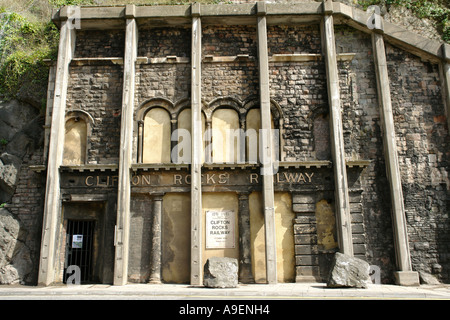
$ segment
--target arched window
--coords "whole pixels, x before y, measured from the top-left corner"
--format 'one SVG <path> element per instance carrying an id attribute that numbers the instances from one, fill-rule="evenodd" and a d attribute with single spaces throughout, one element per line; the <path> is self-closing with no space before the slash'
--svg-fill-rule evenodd
<path id="1" fill-rule="evenodd" d="M 249 163 L 256 163 L 261 160 L 260 149 L 260 138 L 261 120 L 260 109 L 256 108 L 252 108 L 247 112 L 246 119 L 246 158 Z M 273 150 L 272 151 L 272 160 L 278 160 L 279 156 L 279 134 L 275 129 L 274 120 L 271 114 L 271 122 Z"/>
<path id="2" fill-rule="evenodd" d="M 234 109 L 228 108 L 218 108 L 212 115 L 212 163 L 238 163 L 240 151 L 240 134 L 239 115 Z"/>
<path id="3" fill-rule="evenodd" d="M 91 115 L 85 111 L 81 110 L 72 110 L 67 112 L 65 119 L 66 120 L 65 127 L 65 135 L 62 165 L 82 165 L 88 162 L 89 138 L 91 134 L 92 126 L 94 125 L 94 121 Z"/>
<path id="4" fill-rule="evenodd" d="M 153 107 L 147 111 L 144 117 L 143 144 L 143 163 L 170 163 L 171 147 L 171 121 L 169 113 L 164 108 L 158 107 Z"/>
<path id="5" fill-rule="evenodd" d="M 86 122 L 83 118 L 78 116 L 68 118 L 66 121 L 65 128 L 64 153 L 63 151 L 63 165 L 80 165 L 86 163 L 87 139 L 87 135 L 88 127 Z"/>
<path id="6" fill-rule="evenodd" d="M 191 141 L 192 135 L 191 127 L 192 129 L 191 116 L 191 108 L 185 108 L 180 112 L 178 116 L 177 127 L 178 131 L 177 144 L 177 148 L 174 150 L 176 154 L 172 154 L 172 161 L 179 163 L 190 163 L 191 159 Z M 202 129 L 202 138 L 205 132 L 205 117 L 203 113 L 201 113 Z M 205 154 L 206 153 L 202 152 L 202 164 L 205 160 Z M 203 140 L 203 152 L 205 149 L 205 143 Z"/>

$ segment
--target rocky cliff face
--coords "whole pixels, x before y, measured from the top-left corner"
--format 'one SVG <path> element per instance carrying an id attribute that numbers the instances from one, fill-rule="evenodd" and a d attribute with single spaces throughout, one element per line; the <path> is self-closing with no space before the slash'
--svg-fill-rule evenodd
<path id="1" fill-rule="evenodd" d="M 27 191 L 27 184 L 21 184 L 21 176 L 26 176 L 30 174 L 28 167 L 32 158 L 43 151 L 43 118 L 37 109 L 26 103 L 14 100 L 8 102 L 0 101 L 0 201 L 1 205 L 0 210 L 0 284 L 26 283 L 33 268 L 32 257 L 34 250 L 30 241 L 29 222 L 21 220 L 27 220 L 23 212 L 17 209 L 25 199 L 17 199 L 16 195 Z M 33 192 L 31 187 L 29 191 Z"/>

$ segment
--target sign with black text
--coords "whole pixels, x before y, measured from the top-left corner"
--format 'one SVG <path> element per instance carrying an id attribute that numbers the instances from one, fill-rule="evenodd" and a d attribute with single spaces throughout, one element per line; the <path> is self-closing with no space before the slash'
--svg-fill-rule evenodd
<path id="1" fill-rule="evenodd" d="M 206 249 L 221 248 L 235 248 L 235 212 L 231 210 L 226 211 L 206 211 Z"/>

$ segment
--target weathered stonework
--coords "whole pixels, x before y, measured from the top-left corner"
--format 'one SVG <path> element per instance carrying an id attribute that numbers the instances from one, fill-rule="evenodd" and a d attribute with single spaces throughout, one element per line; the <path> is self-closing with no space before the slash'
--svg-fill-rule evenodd
<path id="1" fill-rule="evenodd" d="M 449 145 L 450 141 L 446 121 L 445 112 L 442 107 L 442 92 L 438 65 L 422 61 L 418 58 L 408 53 L 391 46 L 387 46 L 388 65 L 391 76 L 391 89 L 393 97 L 394 116 L 396 127 L 400 168 L 403 179 L 403 188 L 405 200 L 405 208 L 411 245 L 411 256 L 413 265 L 419 270 L 438 275 L 442 279 L 449 279 L 448 269 L 436 266 L 448 263 L 449 236 L 448 215 L 448 190 L 449 180 L 448 173 Z"/>
<path id="2" fill-rule="evenodd" d="M 105 65 L 100 64 L 92 66 L 72 66 L 67 101 L 67 108 L 68 112 L 78 110 L 88 113 L 93 118 L 92 130 L 87 151 L 87 163 L 94 164 L 107 164 L 118 163 L 119 159 L 120 123 L 121 116 L 120 103 L 122 95 L 122 66 L 109 63 Z"/>
<path id="3" fill-rule="evenodd" d="M 100 30 L 87 30 L 85 31 L 81 31 L 77 33 L 77 37 L 74 56 L 76 58 L 118 57 L 124 57 L 125 37 L 125 33 L 121 30 L 114 30 L 110 31 Z"/>
<path id="4" fill-rule="evenodd" d="M 424 48 L 418 45 L 420 39 L 410 35 L 411 44 L 397 39 L 389 24 L 385 29 L 386 54 L 407 231 L 411 270 L 399 270 L 395 240 L 401 225 L 391 213 L 388 165 L 383 139 L 385 123 L 382 118 L 372 31 L 366 28 L 364 12 L 357 15 L 334 2 L 333 12 L 327 11 L 327 17 L 336 17 L 334 27 L 336 54 L 324 51 L 321 31 L 323 3 L 311 1 L 308 6 L 279 6 L 275 3 L 230 5 L 234 9 L 225 15 L 218 6 L 173 6 L 160 17 L 157 24 L 145 7 L 109 7 L 99 14 L 93 6 L 91 15 L 108 15 L 110 29 L 99 31 L 85 29 L 77 30 L 73 58 L 70 45 L 62 46 L 69 60 L 66 99 L 59 102 L 60 83 L 50 83 L 46 133 L 44 147 L 21 155 L 22 161 L 12 199 L 5 206 L 26 231 L 19 239 L 29 251 L 30 266 L 18 281 L 37 283 L 39 271 L 39 251 L 45 188 L 45 171 L 55 158 L 46 149 L 60 124 L 51 121 L 52 107 L 64 107 L 65 118 L 86 123 L 86 160 L 58 167 L 60 197 L 53 199 L 62 204 L 61 212 L 43 213 L 55 216 L 53 266 L 44 284 L 63 281 L 67 237 L 64 232 L 69 220 L 85 219 L 96 222 L 93 279 L 104 283 L 149 282 L 188 282 L 191 262 L 200 265 L 211 253 L 204 245 L 204 228 L 202 220 L 191 220 L 191 206 L 200 209 L 199 219 L 226 199 L 231 199 L 226 205 L 237 216 L 233 233 L 236 238 L 234 247 L 215 249 L 214 254 L 237 257 L 240 282 L 273 281 L 266 262 L 260 255 L 273 249 L 275 243 L 263 243 L 265 249 L 254 248 L 264 237 L 264 217 L 271 209 L 276 216 L 281 208 L 290 223 L 287 227 L 277 220 L 273 227 L 278 235 L 288 231 L 289 243 L 280 242 L 283 250 L 290 253 L 288 267 L 278 264 L 281 281 L 326 281 L 334 254 L 342 250 L 341 238 L 345 228 L 351 228 L 351 243 L 346 243 L 356 257 L 381 268 L 381 283 L 393 283 L 397 271 L 430 273 L 442 282 L 449 282 L 450 261 L 449 256 L 448 178 L 449 138 L 445 100 L 439 64 L 444 62 L 434 42 Z M 245 130 L 251 121 L 246 117 L 250 109 L 270 106 L 275 128 L 280 130 L 280 166 L 269 187 L 257 164 L 203 164 L 199 173 L 186 164 L 177 164 L 173 159 L 164 163 L 144 163 L 141 148 L 157 153 L 156 145 L 144 145 L 151 132 L 144 132 L 147 113 L 154 107 L 167 111 L 167 119 L 153 119 L 155 124 L 165 125 L 170 133 L 191 119 L 180 118 L 181 110 L 200 105 L 207 129 L 215 125 L 214 111 L 229 108 L 237 115 L 219 119 L 228 125 Z M 340 195 L 335 195 L 334 167 L 338 159 L 345 167 L 347 180 L 342 194 L 348 195 L 350 226 L 340 223 L 337 214 Z M 338 142 L 330 104 L 341 111 L 343 154 L 338 157 L 332 153 Z M 201 188 L 206 200 L 192 203 L 190 193 Z M 329 85 L 338 88 L 339 108 L 330 97 Z M 120 160 L 124 149 L 132 151 L 125 168 Z M 284 195 L 275 197 L 273 208 L 264 205 L 275 192 Z M 337 69 L 337 83 L 330 84 L 330 71 Z M 83 202 L 90 213 L 73 212 Z M 172 149 L 176 142 L 165 137 L 166 149 Z M 130 181 L 123 181 L 123 170 L 130 173 Z M 115 263 L 127 274 L 117 274 Z M 268 37 L 259 29 L 266 24 Z M 126 119 L 133 126 L 121 126 Z M 102 22 L 92 19 L 91 26 Z M 286 13 L 290 18 L 280 23 Z M 128 209 L 128 215 L 117 220 Z"/>

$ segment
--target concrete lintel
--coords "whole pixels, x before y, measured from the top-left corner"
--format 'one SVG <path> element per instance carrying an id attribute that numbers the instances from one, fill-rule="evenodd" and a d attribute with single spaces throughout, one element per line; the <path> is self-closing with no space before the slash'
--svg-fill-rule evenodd
<path id="1" fill-rule="evenodd" d="M 126 13 L 126 7 L 110 7 L 106 6 L 94 7 L 89 6 L 85 7 L 81 6 L 80 8 L 81 18 L 82 20 L 89 19 L 119 19 L 117 18 L 123 19 Z"/>
<path id="2" fill-rule="evenodd" d="M 294 62 L 298 61 L 300 62 L 307 61 L 315 61 L 323 59 L 321 54 L 275 54 L 270 57 L 269 58 L 269 62 Z"/>
<path id="3" fill-rule="evenodd" d="M 372 30 L 368 26 L 368 21 L 372 14 L 356 8 L 337 2 L 326 0 L 322 2 L 306 3 L 266 3 L 261 1 L 256 3 L 217 5 L 201 5 L 197 3 L 192 5 L 146 6 L 136 6 L 133 14 L 132 5 L 122 6 L 104 6 L 94 7 L 90 6 L 80 7 L 81 29 L 106 29 L 123 28 L 123 22 L 124 17 L 134 17 L 144 24 L 146 19 L 150 22 L 154 20 L 154 25 L 169 24 L 187 24 L 192 15 L 200 15 L 205 18 L 204 23 L 212 23 L 217 22 L 235 24 L 247 24 L 255 22 L 252 17 L 259 14 L 267 15 L 269 24 L 285 23 L 284 16 L 289 16 L 289 20 L 297 22 L 302 21 L 300 17 L 309 17 L 306 21 L 315 21 L 315 17 L 325 14 L 331 14 L 338 20 L 367 33 L 377 32 L 385 34 L 385 39 L 391 43 L 422 58 L 435 62 L 441 59 L 448 59 L 448 56 L 444 56 L 441 47 L 441 42 L 426 38 L 387 22 L 382 17 Z M 61 21 L 68 18 L 68 6 L 52 11 L 52 20 L 59 26 Z"/>
<path id="4" fill-rule="evenodd" d="M 343 4 L 339 2 L 334 2 L 333 5 L 333 12 L 336 14 L 343 15 L 349 18 L 353 19 L 353 7 Z"/>
<path id="5" fill-rule="evenodd" d="M 429 39 L 415 33 L 406 30 L 394 24 L 384 21 L 384 34 L 388 41 L 412 53 L 420 56 L 422 52 L 429 55 L 433 57 L 442 58 L 441 43 L 437 41 Z"/>
<path id="6" fill-rule="evenodd" d="M 243 16 L 256 15 L 256 3 L 246 3 L 244 4 L 236 4 L 216 5 L 210 4 L 212 5 L 202 5 L 202 17 L 217 17 L 221 16 L 226 17 L 239 17 Z"/>
<path id="7" fill-rule="evenodd" d="M 109 65 L 114 64 L 123 65 L 123 58 L 119 57 L 99 57 L 95 58 L 76 58 L 72 59 L 71 64 L 72 65 L 80 66 L 89 65 Z"/>
<path id="8" fill-rule="evenodd" d="M 379 21 L 381 23 L 373 29 L 368 28 L 368 23 L 369 19 L 372 15 L 372 13 L 340 3 L 333 3 L 334 15 L 337 19 L 361 31 L 368 33 L 376 32 L 383 33 L 386 41 L 420 57 L 435 62 L 442 58 L 441 47 L 442 43 L 438 41 L 429 39 L 386 21 L 381 17 Z"/>
<path id="9" fill-rule="evenodd" d="M 301 3 L 290 2 L 286 3 L 266 3 L 267 11 L 267 16 L 282 15 L 322 15 L 323 11 L 322 3 L 318 2 L 308 3 L 301 2 Z"/>

